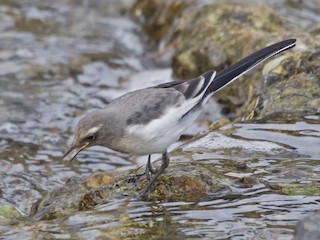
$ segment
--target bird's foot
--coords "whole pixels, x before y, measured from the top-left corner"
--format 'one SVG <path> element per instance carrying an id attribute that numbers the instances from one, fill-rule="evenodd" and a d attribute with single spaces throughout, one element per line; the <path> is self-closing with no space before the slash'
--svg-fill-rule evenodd
<path id="1" fill-rule="evenodd" d="M 158 170 L 156 170 L 152 167 L 151 162 L 151 157 L 149 154 L 148 162 L 146 166 L 146 176 L 149 182 L 146 188 L 143 192 L 141 196 L 143 200 L 147 200 L 150 193 L 154 190 L 154 186 L 156 181 L 158 178 L 168 166 L 170 160 L 167 154 L 167 152 L 164 152 L 162 155 L 162 164 Z M 150 172 L 153 176 L 151 179 Z"/>
<path id="2" fill-rule="evenodd" d="M 154 189 L 154 181 L 150 180 L 152 181 L 149 181 L 148 185 L 144 191 L 142 192 L 141 197 L 142 200 L 148 200 L 149 195 Z"/>

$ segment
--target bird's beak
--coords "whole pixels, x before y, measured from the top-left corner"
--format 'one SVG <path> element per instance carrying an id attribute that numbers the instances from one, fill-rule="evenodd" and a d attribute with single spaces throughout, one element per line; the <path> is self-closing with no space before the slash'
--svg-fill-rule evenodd
<path id="1" fill-rule="evenodd" d="M 89 143 L 85 143 L 80 145 L 75 146 L 71 146 L 69 150 L 65 153 L 61 159 L 62 160 L 66 162 L 66 165 L 69 165 L 72 161 L 77 155 L 77 154 L 89 145 Z M 69 156 L 70 154 L 71 158 L 72 159 L 68 160 L 65 158 Z"/>

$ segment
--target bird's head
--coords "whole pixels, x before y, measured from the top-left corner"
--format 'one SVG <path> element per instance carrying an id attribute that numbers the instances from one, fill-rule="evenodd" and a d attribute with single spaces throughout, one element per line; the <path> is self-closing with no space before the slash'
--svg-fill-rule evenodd
<path id="1" fill-rule="evenodd" d="M 104 133 L 103 129 L 104 125 L 100 110 L 96 110 L 88 114 L 80 120 L 76 127 L 75 136 L 73 140 L 72 144 L 68 151 L 66 152 L 62 158 L 62 160 L 67 160 L 68 164 L 74 159 L 79 152 L 86 148 L 97 145 L 103 145 L 103 139 Z M 70 155 L 70 161 L 65 159 Z"/>

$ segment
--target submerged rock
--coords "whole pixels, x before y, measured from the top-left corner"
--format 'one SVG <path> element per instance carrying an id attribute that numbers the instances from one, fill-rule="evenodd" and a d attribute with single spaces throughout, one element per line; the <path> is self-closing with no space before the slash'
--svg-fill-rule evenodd
<path id="1" fill-rule="evenodd" d="M 8 205 L 1 205 L 0 208 L 0 224 L 3 225 L 8 225 L 17 222 L 17 221 L 25 219 L 25 218 L 21 212 L 16 208 L 14 206 Z"/>

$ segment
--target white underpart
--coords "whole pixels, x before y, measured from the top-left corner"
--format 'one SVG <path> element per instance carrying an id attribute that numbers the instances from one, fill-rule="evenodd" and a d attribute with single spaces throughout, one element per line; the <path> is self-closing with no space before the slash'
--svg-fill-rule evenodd
<path id="1" fill-rule="evenodd" d="M 143 155 L 155 153 L 160 153 L 164 151 L 173 143 L 177 141 L 185 130 L 193 124 L 200 114 L 201 110 L 190 113 L 183 121 L 180 121 L 182 116 L 189 112 L 192 108 L 198 104 L 206 90 L 210 85 L 214 78 L 216 73 L 213 73 L 209 83 L 202 93 L 195 98 L 188 99 L 179 106 L 173 106 L 166 111 L 161 117 L 161 118 L 150 121 L 147 125 L 133 125 L 128 128 L 124 137 L 121 141 L 121 146 L 127 150 L 125 151 L 138 155 Z M 198 83 L 200 87 L 205 80 L 203 77 L 202 84 Z"/>

